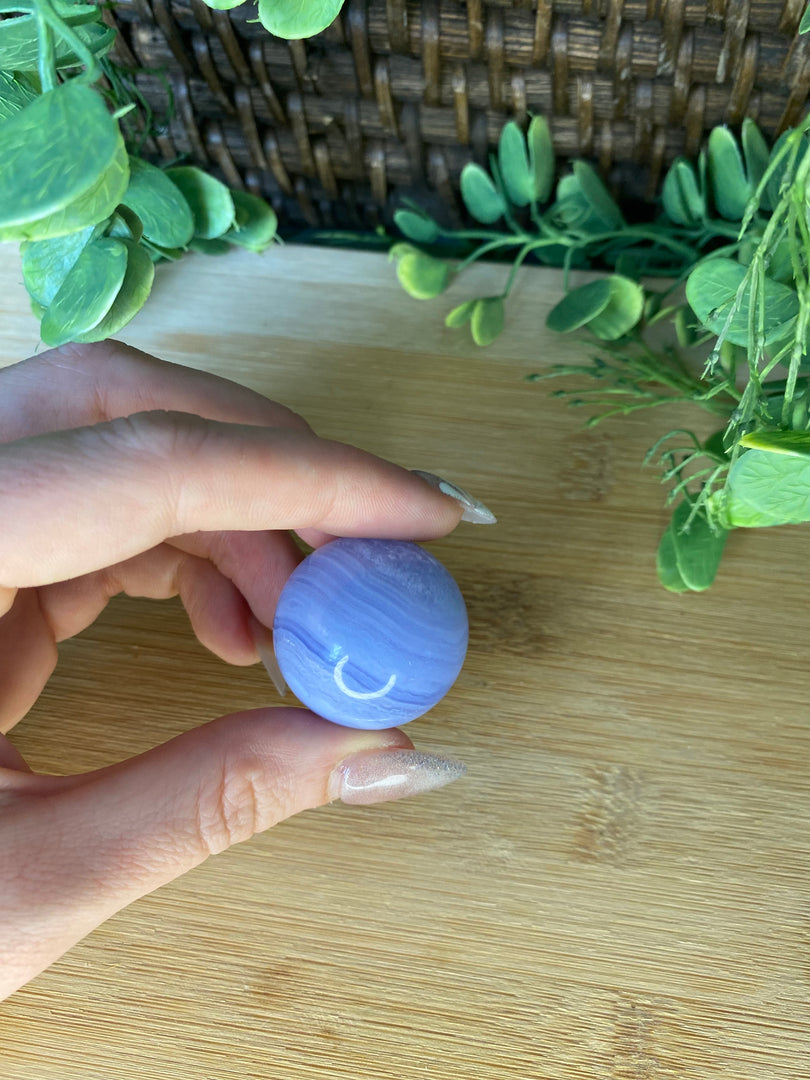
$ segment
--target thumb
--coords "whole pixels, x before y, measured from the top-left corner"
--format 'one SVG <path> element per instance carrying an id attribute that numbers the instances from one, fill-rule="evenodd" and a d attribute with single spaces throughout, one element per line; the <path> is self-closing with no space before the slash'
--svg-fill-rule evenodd
<path id="1" fill-rule="evenodd" d="M 465 768 L 457 762 L 415 752 L 408 737 L 398 730 L 360 731 L 334 725 L 301 708 L 272 708 L 231 715 L 191 731 L 134 759 L 90 774 L 60 779 L 0 768 L 0 864 L 5 868 L 0 887 L 0 999 L 25 983 L 112 914 L 221 851 L 297 813 L 339 798 L 352 804 L 383 801 L 436 788 L 462 775 Z"/>

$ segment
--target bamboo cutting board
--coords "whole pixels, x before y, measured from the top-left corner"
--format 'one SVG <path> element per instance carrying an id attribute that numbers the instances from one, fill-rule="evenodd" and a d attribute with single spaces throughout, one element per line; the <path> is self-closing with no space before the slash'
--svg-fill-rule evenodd
<path id="1" fill-rule="evenodd" d="M 665 429 L 693 421 L 683 410 L 654 411 L 584 433 L 582 419 L 523 377 L 553 360 L 582 358 L 582 346 L 544 333 L 543 316 L 561 288 L 554 271 L 523 270 L 503 338 L 487 351 L 443 328 L 444 301 L 420 304 L 403 296 L 383 256 L 287 247 L 262 256 L 191 257 L 162 271 L 147 307 L 121 337 L 162 357 L 226 375 L 298 409 L 324 435 L 348 441 L 407 465 L 443 473 L 481 497 L 500 517 L 496 528 L 464 526 L 433 549 L 456 576 L 469 605 L 472 647 L 452 694 L 407 730 L 419 747 L 464 758 L 468 778 L 426 797 L 365 809 L 334 806 L 307 813 L 215 859 L 117 916 L 0 1008 L 0 1075 L 7 1080 L 686 1080 L 799 1080 L 810 1075 L 810 634 L 809 529 L 793 528 L 733 534 L 717 585 L 707 594 L 672 597 L 655 582 L 654 551 L 666 518 L 657 475 L 640 467 L 645 450 Z M 58 672 L 13 738 L 35 769 L 82 771 L 123 759 L 219 714 L 277 701 L 261 669 L 231 669 L 197 645 L 177 604 L 118 599 L 92 629 L 62 647 Z M 4 249 L 0 277 L 0 363 L 12 363 L 37 349 L 37 327 L 27 310 L 16 257 Z M 500 290 L 503 268 L 480 267 L 452 291 L 457 298 Z"/>

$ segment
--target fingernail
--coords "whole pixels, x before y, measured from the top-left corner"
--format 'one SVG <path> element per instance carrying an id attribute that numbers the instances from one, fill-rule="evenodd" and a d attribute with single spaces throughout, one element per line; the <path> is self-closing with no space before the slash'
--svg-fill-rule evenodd
<path id="1" fill-rule="evenodd" d="M 458 486 L 432 473 L 420 470 L 411 470 L 414 474 L 418 476 L 442 493 L 454 499 L 464 507 L 464 512 L 461 520 L 478 524 L 495 524 L 498 518 L 480 501 Z"/>
<path id="2" fill-rule="evenodd" d="M 365 805 L 390 801 L 438 789 L 466 775 L 466 766 L 459 761 L 417 751 L 392 749 L 387 750 L 359 752 L 347 758 L 336 767 L 329 780 L 329 793 L 331 801 L 338 799 L 347 804 Z"/>
<path id="3" fill-rule="evenodd" d="M 285 697 L 287 690 L 287 685 L 276 658 L 273 645 L 272 631 L 259 622 L 255 617 L 250 615 L 250 623 L 253 640 L 262 664 L 280 696 Z"/>

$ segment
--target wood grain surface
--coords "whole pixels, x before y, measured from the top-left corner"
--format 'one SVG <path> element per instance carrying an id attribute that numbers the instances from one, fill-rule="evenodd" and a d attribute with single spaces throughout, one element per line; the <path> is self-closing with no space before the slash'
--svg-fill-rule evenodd
<path id="1" fill-rule="evenodd" d="M 543 332 L 543 316 L 561 288 L 554 272 L 523 271 L 502 341 L 484 351 L 441 326 L 446 302 L 418 303 L 402 295 L 383 256 L 287 248 L 262 256 L 192 257 L 162 270 L 148 306 L 120 336 L 165 358 L 229 376 L 300 410 L 321 433 L 457 480 L 481 498 L 500 516 L 496 528 L 464 526 L 433 549 L 456 576 L 470 608 L 471 644 L 467 664 L 448 698 L 407 730 L 420 747 L 463 757 L 468 778 L 429 796 L 365 809 L 334 806 L 307 813 L 226 853 L 118 915 L 0 1008 L 0 1076 L 5 1080 L 677 1080 L 795 1080 L 810 1076 L 810 740 L 809 529 L 734 533 L 717 584 L 705 595 L 672 596 L 656 584 L 653 554 L 666 517 L 656 473 L 640 469 L 644 452 L 661 432 L 690 418 L 681 410 L 640 415 L 585 433 L 582 418 L 523 377 L 554 359 L 580 359 L 583 347 Z M 261 668 L 231 669 L 197 644 L 178 605 L 118 599 L 91 629 L 61 648 L 60 667 L 13 739 L 35 768 L 70 773 L 118 761 L 224 712 L 276 702 Z M 0 267 L 0 363 L 12 363 L 38 348 L 15 256 L 7 246 Z M 453 293 L 499 289 L 503 270 L 483 267 Z"/>

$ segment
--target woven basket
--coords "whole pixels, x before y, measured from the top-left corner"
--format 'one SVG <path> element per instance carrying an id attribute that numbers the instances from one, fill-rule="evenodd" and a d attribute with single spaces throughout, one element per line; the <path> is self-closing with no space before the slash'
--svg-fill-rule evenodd
<path id="1" fill-rule="evenodd" d="M 231 184 L 269 197 L 287 222 L 316 227 L 370 227 L 386 221 L 404 194 L 415 196 L 451 224 L 463 219 L 458 193 L 458 174 L 470 159 L 485 164 L 505 121 L 541 112 L 549 119 L 559 157 L 590 158 L 625 196 L 643 197 L 654 191 L 666 164 L 678 153 L 693 155 L 711 126 L 752 116 L 770 137 L 803 116 L 810 80 L 810 35 L 796 36 L 806 0 L 473 0 L 466 1 L 349 0 L 337 21 L 327 31 L 307 41 L 274 40 L 255 20 L 255 7 L 249 3 L 228 13 L 210 10 L 199 0 L 120 0 L 109 20 L 121 30 L 117 58 L 123 65 L 163 69 L 174 91 L 175 111 L 165 133 L 149 141 L 146 152 L 166 161 L 185 155 Z M 139 88 L 158 114 L 166 112 L 166 85 L 157 74 L 139 75 Z"/>

